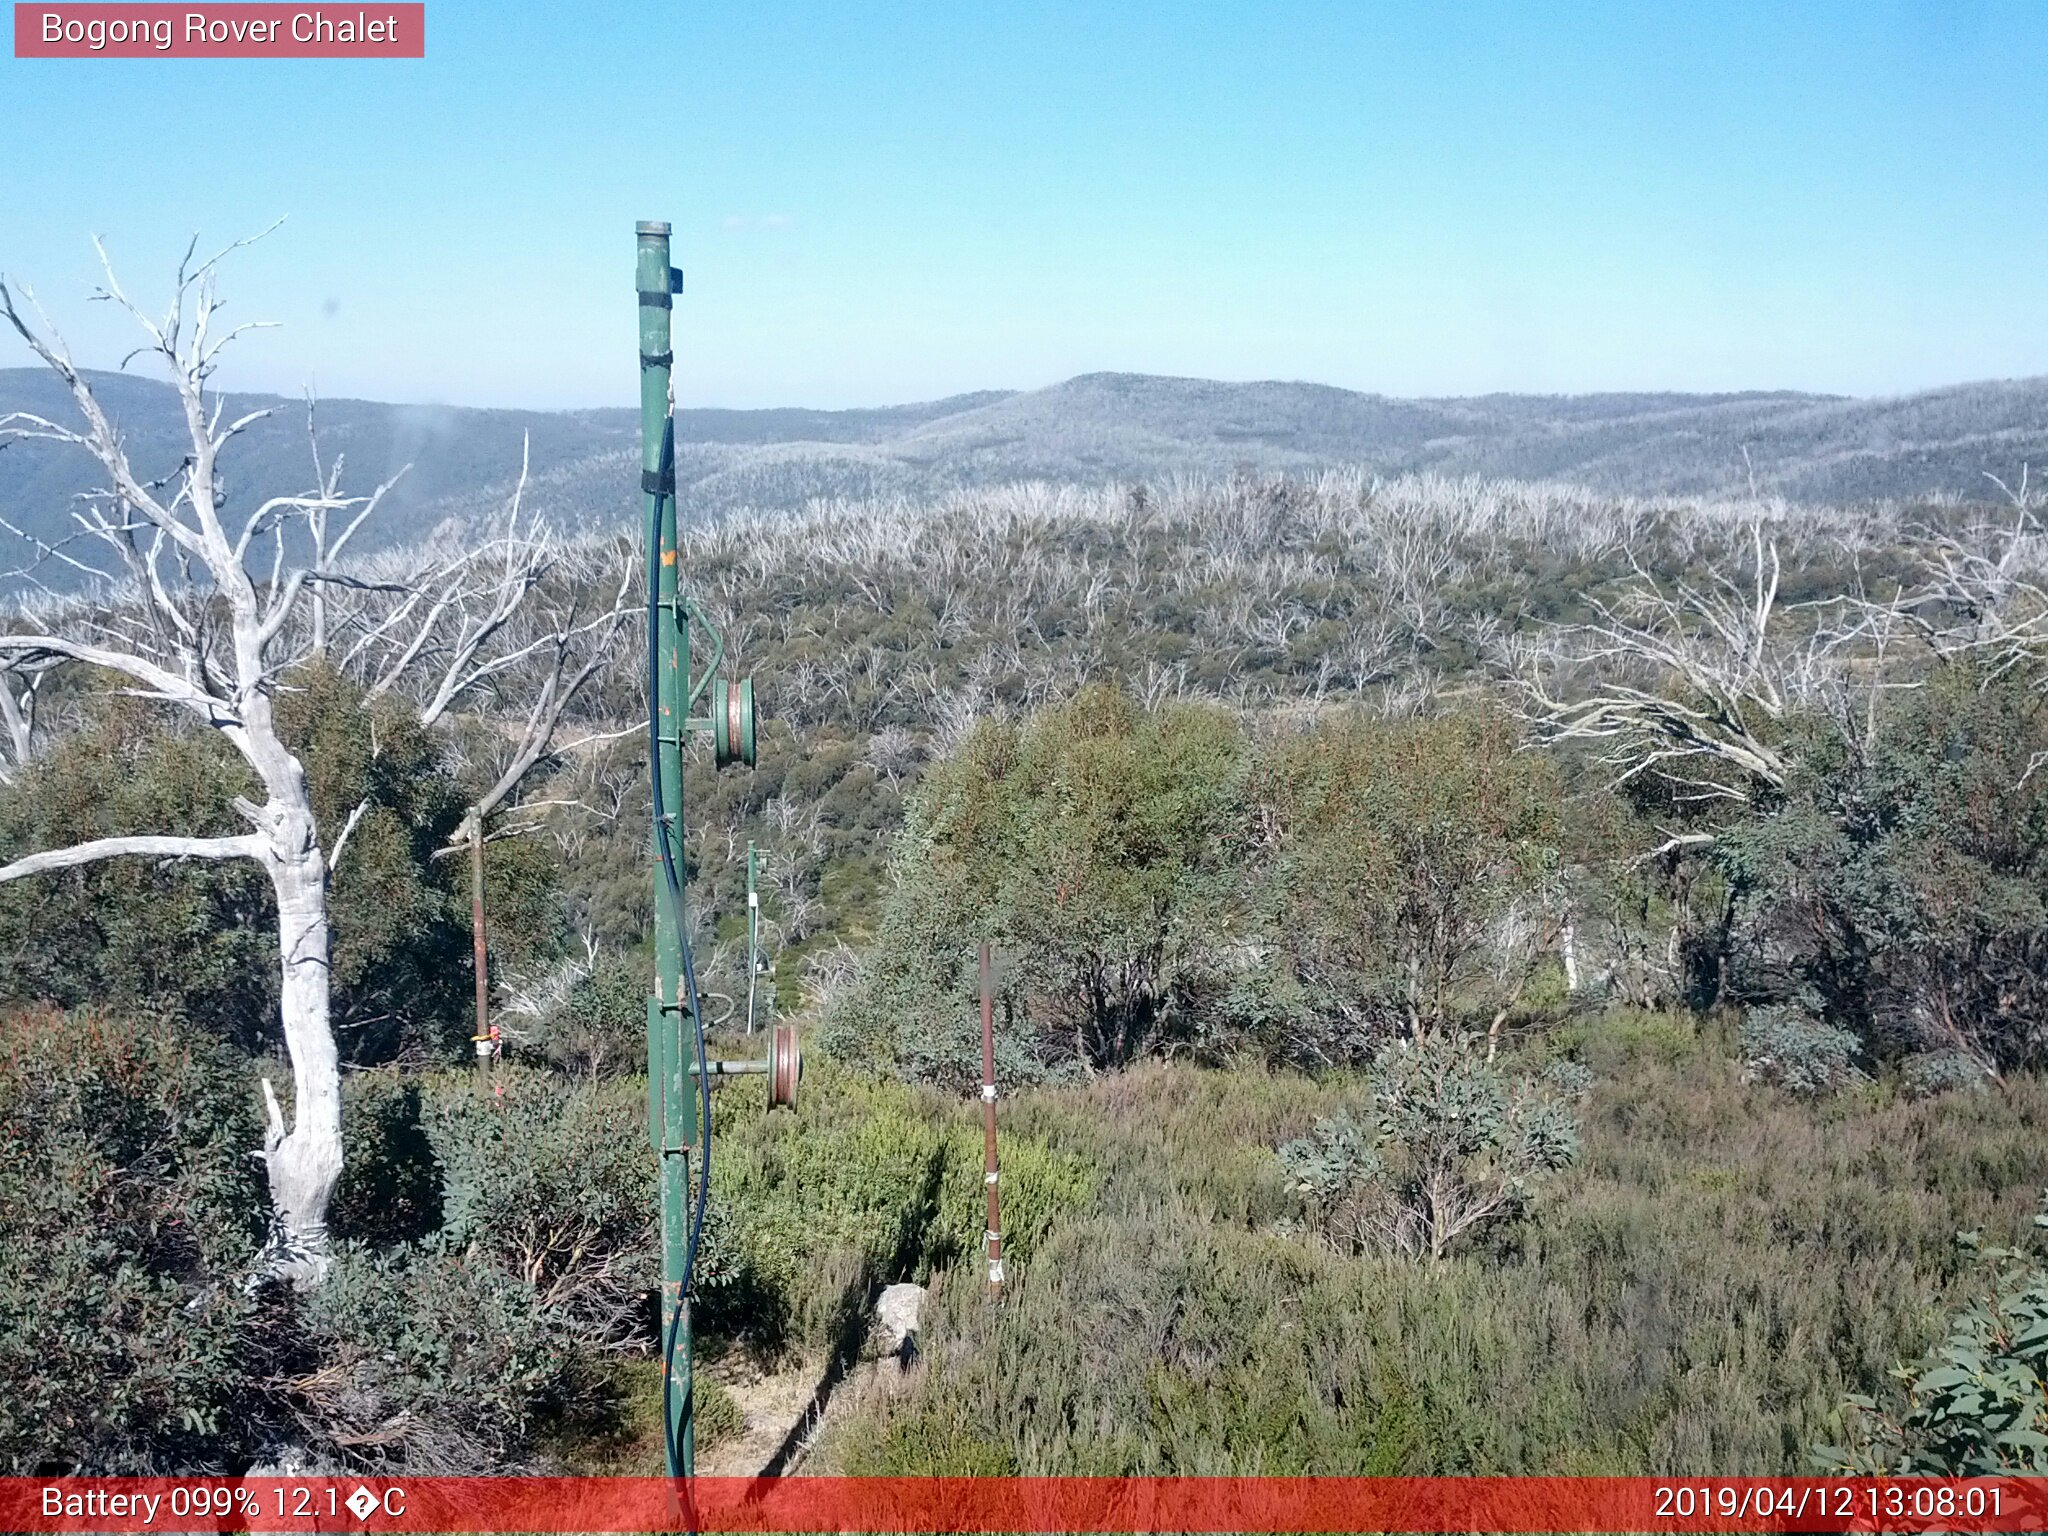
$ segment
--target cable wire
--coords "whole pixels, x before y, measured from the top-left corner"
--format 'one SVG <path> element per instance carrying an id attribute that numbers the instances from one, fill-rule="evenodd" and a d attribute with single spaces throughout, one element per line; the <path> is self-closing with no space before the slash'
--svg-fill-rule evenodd
<path id="1" fill-rule="evenodd" d="M 706 1214 L 711 1171 L 712 1110 L 707 1046 L 691 947 L 683 930 L 684 909 L 681 883 L 675 866 L 662 787 L 659 688 L 662 640 L 659 585 L 662 502 L 673 504 L 672 494 L 656 494 L 654 525 L 647 552 L 649 744 L 655 838 L 661 854 L 664 887 L 680 949 L 682 977 L 693 1021 L 701 1105 L 699 1145 L 701 1152 L 697 1193 L 675 1310 L 668 1329 L 663 1352 L 663 1416 L 666 1453 L 670 1467 L 679 1466 L 672 1408 L 675 1357 Z M 661 456 L 666 464 L 673 464 L 673 438 L 666 433 Z M 686 723 L 678 722 L 678 750 Z M 666 1128 L 662 1140 L 666 1157 Z"/>

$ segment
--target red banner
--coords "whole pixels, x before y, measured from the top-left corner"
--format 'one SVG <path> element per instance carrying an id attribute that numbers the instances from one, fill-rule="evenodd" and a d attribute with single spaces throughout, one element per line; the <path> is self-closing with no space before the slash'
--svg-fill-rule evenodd
<path id="1" fill-rule="evenodd" d="M 659 1478 L 368 1478 L 0 1479 L 0 1529 L 19 1532 L 640 1532 L 686 1530 L 713 1532 L 1625 1532 L 2018 1531 L 2048 1528 L 2048 1479 L 1668 1478 L 700 1478 L 677 1484 Z"/>
<path id="2" fill-rule="evenodd" d="M 14 50 L 16 58 L 424 58 L 424 3 L 368 3 L 318 4 L 15 3 L 14 10 Z"/>

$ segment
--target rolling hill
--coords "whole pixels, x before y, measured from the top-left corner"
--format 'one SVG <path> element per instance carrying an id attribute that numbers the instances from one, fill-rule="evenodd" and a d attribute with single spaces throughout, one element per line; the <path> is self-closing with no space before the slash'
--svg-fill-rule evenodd
<path id="1" fill-rule="evenodd" d="M 876 410 L 684 410 L 679 421 L 685 507 L 703 517 L 743 507 L 792 508 L 819 497 L 916 497 L 1025 478 L 1102 484 L 1192 474 L 1304 471 L 1353 462 L 1383 473 L 1424 472 L 1561 480 L 1632 494 L 1738 494 L 1749 485 L 1802 502 L 1987 494 L 1986 474 L 2015 476 L 2024 462 L 2048 463 L 2048 378 L 1971 384 L 1881 400 L 1777 392 L 1398 399 L 1299 382 L 1233 383 L 1127 374 L 1091 374 L 1028 393 L 992 391 Z M 374 543 L 408 543 L 451 521 L 466 526 L 500 506 L 518 471 L 522 441 L 531 437 L 533 497 L 559 521 L 578 530 L 617 526 L 632 515 L 638 413 L 625 409 L 550 412 L 392 404 L 337 398 L 317 407 L 322 453 L 346 456 L 346 486 L 359 493 L 405 468 L 375 532 Z M 46 539 L 68 527 L 70 501 L 92 483 L 83 455 L 43 442 L 12 442 L 0 456 L 0 516 Z M 279 397 L 237 397 L 237 408 L 274 407 L 276 413 L 245 436 L 229 463 L 229 498 L 303 487 L 312 477 L 303 403 Z M 181 459 L 179 414 L 165 386 L 122 375 L 92 376 L 145 474 L 169 473 Z M 67 420 L 67 401 L 45 373 L 0 369 L 0 414 L 25 410 Z"/>

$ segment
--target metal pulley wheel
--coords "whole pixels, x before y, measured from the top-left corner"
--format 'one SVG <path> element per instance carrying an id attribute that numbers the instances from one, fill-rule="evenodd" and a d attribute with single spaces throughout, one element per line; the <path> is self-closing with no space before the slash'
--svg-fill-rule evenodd
<path id="1" fill-rule="evenodd" d="M 756 725 L 753 681 L 750 676 L 736 680 L 720 678 L 713 681 L 710 692 L 710 713 L 713 735 L 715 765 L 722 767 L 738 762 L 751 768 L 756 762 Z"/>
<path id="2" fill-rule="evenodd" d="M 770 1108 L 795 1108 L 801 1069 L 801 1053 L 795 1025 L 779 1024 L 772 1029 L 769 1066 L 768 1101 Z"/>

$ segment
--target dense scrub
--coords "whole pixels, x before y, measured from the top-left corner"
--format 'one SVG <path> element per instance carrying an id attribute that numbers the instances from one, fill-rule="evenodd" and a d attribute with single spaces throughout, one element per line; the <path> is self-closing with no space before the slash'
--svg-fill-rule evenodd
<path id="1" fill-rule="evenodd" d="M 1634 500 L 1550 486 L 1335 472 L 1303 479 L 1181 480 L 1100 490 L 1030 484 L 919 501 L 819 502 L 800 515 L 735 515 L 686 527 L 683 565 L 699 598 L 724 626 L 735 665 L 754 674 L 766 712 L 761 768 L 749 774 L 695 774 L 690 810 L 705 924 L 707 982 L 730 994 L 737 979 L 732 924 L 743 908 L 739 857 L 754 838 L 767 856 L 766 895 L 787 1007 L 798 1003 L 797 981 L 842 972 L 841 944 L 864 945 L 879 921 L 893 835 L 928 764 L 952 755 L 982 719 L 1017 721 L 1095 681 L 1121 685 L 1147 707 L 1171 700 L 1218 703 L 1267 720 L 1353 707 L 1395 715 L 1425 713 L 1511 666 L 1517 648 L 1553 624 L 1586 620 L 1642 566 L 1702 585 L 1744 547 L 1751 519 L 1762 518 L 1780 544 L 1785 603 L 1856 590 L 1885 593 L 1910 576 L 1934 529 L 1969 524 L 1970 509 L 1819 508 Z M 553 824 L 576 926 L 602 946 L 631 945 L 650 920 L 639 832 L 649 810 L 635 742 L 579 756 L 552 793 L 582 800 Z M 641 706 L 642 665 L 625 657 L 583 704 L 606 723 L 632 722 Z"/>
<path id="2" fill-rule="evenodd" d="M 1982 1233 L 1959 1233 L 1959 1242 L 1976 1260 L 1976 1285 L 1942 1337 L 1923 1357 L 1896 1367 L 1886 1391 L 1853 1396 L 1845 1406 L 1843 1445 L 1824 1448 L 1819 1457 L 1827 1466 L 1864 1475 L 1904 1474 L 1986 1476 L 2048 1474 L 2048 1273 L 2039 1256 L 2040 1229 L 2048 1227 L 2048 1205 L 2033 1218 L 2033 1243 L 1983 1245 Z"/>
<path id="3" fill-rule="evenodd" d="M 1875 739 L 1865 742 L 1815 719 L 1796 740 L 1793 778 L 1780 806 L 1729 831 L 1721 860 L 1730 880 L 1734 917 L 1733 989 L 1765 996 L 1800 997 L 1831 1023 L 1854 1030 L 1881 1056 L 1942 1049 L 1966 1053 L 1992 1070 L 2040 1060 L 2048 1034 L 2048 782 L 2036 770 L 2048 741 L 2048 708 L 2032 677 L 1970 664 L 1935 669 L 1916 690 L 1887 705 Z"/>
<path id="4" fill-rule="evenodd" d="M 507 1064 L 499 1072 L 363 1070 L 348 1079 L 348 1173 L 333 1214 L 342 1252 L 328 1282 L 303 1297 L 246 1284 L 264 1210 L 248 1149 L 257 1112 L 248 1059 L 181 1022 L 34 1011 L 0 1016 L 0 1384 L 0 1464 L 12 1469 L 237 1470 L 289 1443 L 316 1463 L 466 1473 L 539 1466 L 633 1410 L 638 1378 L 623 1365 L 651 1353 L 658 1207 L 640 1076 L 574 1077 Z M 827 1063 L 812 1073 L 801 1114 L 767 1120 L 744 1088 L 722 1089 L 714 1211 L 698 1281 L 699 1326 L 711 1354 L 737 1348 L 769 1364 L 786 1357 L 852 1359 L 874 1291 L 891 1279 L 940 1273 L 978 1245 L 981 1147 L 977 1128 L 935 1094 L 838 1075 Z M 1015 1253 L 1027 1262 L 1041 1234 L 1094 1191 L 1094 1170 L 1026 1135 L 1006 1147 Z"/>
<path id="5" fill-rule="evenodd" d="M 1497 1037 L 1555 947 L 1567 846 L 1565 790 L 1552 763 L 1523 751 L 1498 716 L 1479 712 L 1420 721 L 1344 717 L 1256 742 L 1234 712 L 1186 703 L 1148 712 L 1121 691 L 1097 686 L 1015 728 L 987 722 L 926 778 L 897 846 L 890 891 L 862 981 L 833 1000 L 823 1039 L 840 1055 L 957 1088 L 979 1079 L 968 1000 L 976 941 L 997 941 L 1003 955 L 1004 1077 L 1015 1082 L 1120 1066 L 1147 1054 L 1190 1053 L 1214 1061 L 1245 1057 L 1323 1066 L 1367 1060 L 1384 1041 L 1479 1030 Z"/>
<path id="6" fill-rule="evenodd" d="M 1608 623 L 1645 579 L 1718 593 L 1775 518 L 1783 606 L 1745 664 L 1799 655 L 1826 600 L 1912 588 L 1951 546 L 1904 515 L 1632 503 L 1555 490 L 1331 475 L 1316 481 L 1014 492 L 697 527 L 686 563 L 772 711 L 757 773 L 691 772 L 692 918 L 713 1024 L 734 1024 L 745 993 L 741 875 L 747 841 L 763 847 L 773 1001 L 809 1028 L 812 1065 L 796 1115 L 762 1117 L 757 1082 L 721 1087 L 712 1212 L 696 1293 L 706 1359 L 848 1364 L 879 1285 L 927 1279 L 938 1295 L 910 1392 L 848 1423 L 830 1452 L 857 1471 L 1802 1471 L 1815 1454 L 1936 1461 L 1982 1440 L 1896 1402 L 1888 1371 L 1957 1329 L 2009 1374 L 2036 1279 L 2021 1272 L 1977 1315 L 1961 1227 L 2010 1243 L 2048 1180 L 2040 1080 L 2048 743 L 2028 654 L 1843 651 L 1840 669 L 1718 699 L 1682 670 L 1582 646 L 1559 686 L 1621 685 L 1740 730 L 1760 770 L 1697 798 L 1558 728 L 1529 682 L 1557 625 Z M 401 709 L 364 710 L 345 678 L 308 675 L 280 707 L 330 823 L 364 806 L 334 890 L 348 1167 L 332 1216 L 343 1250 L 330 1284 L 302 1298 L 243 1285 L 265 1213 L 250 1167 L 270 984 L 261 894 L 231 869 L 132 860 L 0 887 L 0 1395 L 4 1465 L 237 1469 L 291 1444 L 324 1464 L 468 1471 L 631 1462 L 652 1379 L 655 1175 L 642 1124 L 648 870 L 642 745 L 603 732 L 550 760 L 545 825 L 486 849 L 494 970 L 511 1056 L 488 1082 L 470 1064 L 466 892 L 442 848 L 491 752 L 489 711 L 429 739 Z M 132 826 L 230 829 L 235 783 L 208 741 L 58 690 L 54 732 L 0 796 L 0 855 Z M 1004 1208 L 1010 1299 L 983 1305 L 972 954 L 980 939 L 998 946 Z M 630 656 L 582 698 L 594 728 L 631 724 L 641 679 Z M 124 1382 L 85 1413 L 77 1383 Z M 734 1414 L 707 1384 L 705 1433 Z"/>
<path id="7" fill-rule="evenodd" d="M 1622 1014 L 1577 1025 L 1547 1043 L 1594 1068 L 1579 1162 L 1540 1195 L 1527 1218 L 1433 1267 L 1308 1241 L 1274 1148 L 1354 1097 L 1347 1082 L 1155 1065 L 1079 1088 L 1043 1090 L 1012 1108 L 1015 1127 L 1104 1171 L 1098 1199 L 1055 1226 L 995 1306 L 970 1268 L 946 1277 L 916 1390 L 843 1425 L 833 1453 L 853 1471 L 902 1473 L 1812 1473 L 1816 1448 L 1838 1440 L 1844 1395 L 1884 1391 L 1895 1359 L 1921 1350 L 1979 1282 L 1959 1226 L 2009 1239 L 2024 1230 L 2048 1173 L 2048 1092 L 2031 1077 L 2008 1093 L 1905 1103 L 1875 1088 L 1816 1113 L 1800 1100 L 1743 1081 L 1723 1038 L 1677 1018 Z"/>
<path id="8" fill-rule="evenodd" d="M 258 1109 L 231 1052 L 195 1029 L 38 1010 L 9 1013 L 0 1024 L 0 1424 L 0 1464 L 10 1472 L 230 1470 L 264 1428 L 257 1380 L 265 1369 L 267 1312 L 239 1283 L 264 1221 L 261 1185 L 246 1154 Z"/>

